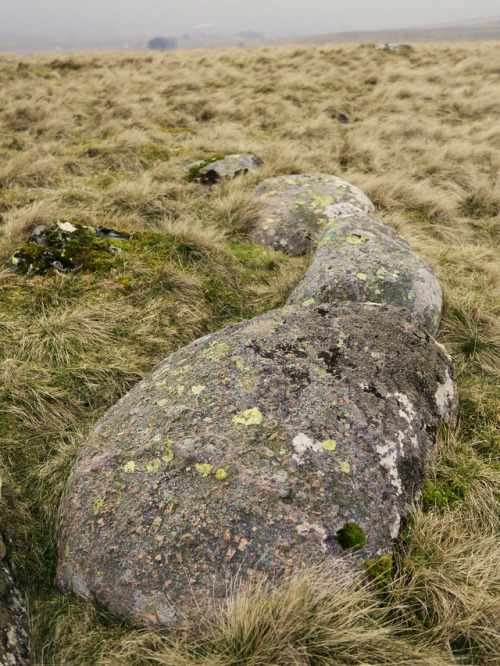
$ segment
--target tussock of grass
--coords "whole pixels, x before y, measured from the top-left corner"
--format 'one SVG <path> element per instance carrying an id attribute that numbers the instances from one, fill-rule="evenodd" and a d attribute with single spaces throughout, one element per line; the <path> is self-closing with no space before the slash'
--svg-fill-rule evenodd
<path id="1" fill-rule="evenodd" d="M 0 481 L 0 527 L 14 571 L 29 595 L 32 616 L 34 661 L 38 664 L 162 664 L 174 666 L 373 664 L 496 664 L 500 641 L 499 576 L 500 333 L 499 320 L 500 161 L 498 43 L 415 46 L 414 52 L 381 53 L 374 46 L 270 47 L 165 53 L 84 55 L 66 58 L 0 56 Z M 333 173 L 364 189 L 377 205 L 377 214 L 402 232 L 413 248 L 435 269 L 445 294 L 445 310 L 438 338 L 454 355 L 461 401 L 458 431 L 441 437 L 422 502 L 395 545 L 392 563 L 375 563 L 370 570 L 384 574 L 371 586 L 357 584 L 355 575 L 313 567 L 277 584 L 263 580 L 251 589 L 236 586 L 226 608 L 175 635 L 129 628 L 80 597 L 61 595 L 54 587 L 58 504 L 76 452 L 97 419 L 166 355 L 200 336 L 283 304 L 304 273 L 311 258 L 292 258 L 248 244 L 260 208 L 250 192 L 264 178 L 308 171 Z M 58 219 L 125 229 L 133 238 L 104 271 L 23 277 L 9 270 L 10 257 L 37 225 L 51 226 Z M 209 188 L 186 180 L 185 165 L 209 155 L 253 152 L 265 161 L 257 172 Z"/>

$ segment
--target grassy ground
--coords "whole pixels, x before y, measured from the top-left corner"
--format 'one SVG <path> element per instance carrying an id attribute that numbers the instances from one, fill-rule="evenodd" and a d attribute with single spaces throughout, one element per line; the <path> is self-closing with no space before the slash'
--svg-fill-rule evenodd
<path id="1" fill-rule="evenodd" d="M 0 57 L 0 374 L 0 526 L 14 571 L 30 597 L 35 664 L 295 665 L 500 663 L 500 553 L 499 534 L 500 368 L 499 279 L 500 201 L 500 43 L 419 46 L 409 53 L 384 53 L 371 46 L 255 48 L 149 54 L 112 54 L 65 57 Z M 174 636 L 129 628 L 78 596 L 62 596 L 54 587 L 57 505 L 77 448 L 96 419 L 167 354 L 197 337 L 282 304 L 306 270 L 308 259 L 293 259 L 249 245 L 249 233 L 259 212 L 250 190 L 265 177 L 310 171 L 336 174 L 364 189 L 375 203 L 380 217 L 400 230 L 437 273 L 445 294 L 445 312 L 438 337 L 455 357 L 461 400 L 459 429 L 442 433 L 422 503 L 396 543 L 394 557 L 371 566 L 378 583 L 370 591 L 339 573 L 333 580 L 316 568 L 274 587 L 265 582 L 252 590 L 236 589 L 228 610 Z M 11 255 L 35 226 L 60 219 L 111 226 L 138 233 L 126 252 L 95 272 L 24 277 L 8 270 Z M 259 172 L 209 189 L 185 179 L 184 164 L 217 153 L 255 151 L 266 163 Z"/>

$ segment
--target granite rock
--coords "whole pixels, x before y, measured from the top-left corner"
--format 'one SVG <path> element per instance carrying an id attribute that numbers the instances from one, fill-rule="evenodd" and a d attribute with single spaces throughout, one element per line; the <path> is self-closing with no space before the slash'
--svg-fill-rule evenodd
<path id="1" fill-rule="evenodd" d="M 26 666 L 30 663 L 28 625 L 28 614 L 24 596 L 15 583 L 12 573 L 5 559 L 5 547 L 0 536 L 0 666 Z"/>
<path id="2" fill-rule="evenodd" d="M 253 242 L 268 248 L 285 252 L 294 256 L 299 256 L 314 250 L 325 226 L 333 218 L 338 218 L 357 212 L 374 212 L 374 207 L 372 203 L 361 190 L 335 176 L 324 174 L 304 174 L 278 177 L 265 180 L 253 191 L 263 203 L 263 213 L 254 233 Z"/>
<path id="3" fill-rule="evenodd" d="M 189 164 L 186 168 L 188 172 L 188 180 L 201 182 L 205 184 L 211 184 L 222 178 L 233 178 L 238 175 L 253 171 L 263 164 L 263 161 L 255 155 L 251 154 L 233 154 L 224 156 L 215 156 L 208 158 Z"/>
<path id="4" fill-rule="evenodd" d="M 393 228 L 367 213 L 356 211 L 338 218 L 333 218 L 327 225 L 319 241 L 312 263 L 303 279 L 289 297 L 287 304 L 301 304 L 324 303 L 340 301 L 375 302 L 402 307 L 410 311 L 433 335 L 437 331 L 442 309 L 442 293 L 436 277 L 431 268 L 413 252 L 404 238 Z"/>
<path id="5" fill-rule="evenodd" d="M 342 556 L 350 531 L 356 533 L 358 556 L 365 559 L 390 552 L 392 541 L 421 491 L 436 430 L 441 422 L 454 422 L 456 401 L 451 359 L 407 310 L 386 305 L 350 303 L 286 307 L 206 336 L 171 355 L 112 408 L 95 426 L 76 460 L 62 506 L 57 579 L 62 589 L 81 593 L 135 625 L 173 627 L 203 614 L 214 601 L 223 602 L 235 577 L 251 581 L 263 574 L 290 571 L 308 561 Z"/>

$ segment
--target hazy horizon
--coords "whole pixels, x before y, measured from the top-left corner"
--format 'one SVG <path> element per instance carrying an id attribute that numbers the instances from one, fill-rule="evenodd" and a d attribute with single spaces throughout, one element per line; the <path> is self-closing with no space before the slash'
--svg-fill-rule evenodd
<path id="1" fill-rule="evenodd" d="M 43 7 L 38 0 L 3 0 L 0 9 L 0 34 L 36 37 L 71 36 L 78 37 L 101 37 L 157 35 L 178 36 L 186 33 L 233 34 L 247 30 L 257 31 L 267 37 L 305 36 L 324 33 L 405 28 L 499 16 L 498 0 L 479 0 L 474 4 L 449 0 L 421 0 L 417 5 L 411 0 L 339 0 L 334 6 L 326 0 L 293 0 L 254 0 L 250 3 L 239 3 L 232 0 L 172 0 L 167 6 L 160 0 L 90 0 L 84 3 L 73 0 L 43 0 Z"/>

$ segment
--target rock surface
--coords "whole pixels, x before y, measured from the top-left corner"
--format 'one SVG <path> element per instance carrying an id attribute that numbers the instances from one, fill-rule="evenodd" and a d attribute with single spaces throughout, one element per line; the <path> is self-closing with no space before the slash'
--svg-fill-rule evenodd
<path id="1" fill-rule="evenodd" d="M 437 331 L 442 309 L 442 293 L 436 277 L 431 268 L 413 252 L 403 237 L 393 228 L 369 214 L 358 211 L 330 220 L 323 232 L 311 265 L 303 279 L 289 297 L 287 304 L 301 304 L 324 303 L 340 301 L 375 302 L 402 307 L 410 311 L 433 335 Z"/>
<path id="2" fill-rule="evenodd" d="M 325 174 L 302 174 L 267 179 L 253 191 L 264 203 L 264 210 L 253 237 L 253 242 L 268 248 L 285 252 L 294 256 L 302 255 L 314 250 L 325 226 L 332 218 L 339 218 L 357 212 L 374 212 L 374 207 L 372 203 L 361 190 L 337 177 Z"/>
<path id="3" fill-rule="evenodd" d="M 264 163 L 260 158 L 252 154 L 233 154 L 224 156 L 215 156 L 208 158 L 189 164 L 186 168 L 188 171 L 188 180 L 195 180 L 207 184 L 213 183 L 222 178 L 233 178 L 240 174 L 246 173 L 250 171 L 254 171 Z"/>
<path id="4" fill-rule="evenodd" d="M 0 536 L 0 666 L 26 666 L 30 663 L 29 654 L 28 619 L 28 615 L 24 598 L 14 581 L 12 574 L 7 564 L 4 560 L 5 554 L 5 547 Z"/>
<path id="5" fill-rule="evenodd" d="M 215 601 L 223 600 L 235 575 L 251 581 L 263 572 L 285 571 L 301 565 L 305 556 L 319 561 L 330 555 L 339 555 L 353 533 L 362 558 L 389 552 L 401 522 L 420 493 L 437 425 L 454 420 L 455 392 L 450 361 L 440 345 L 402 309 L 384 305 L 350 303 L 304 307 L 291 305 L 202 338 L 171 355 L 99 421 L 76 460 L 62 508 L 57 580 L 61 587 L 96 599 L 104 607 L 136 625 L 175 627 L 183 617 L 196 617 Z"/>

